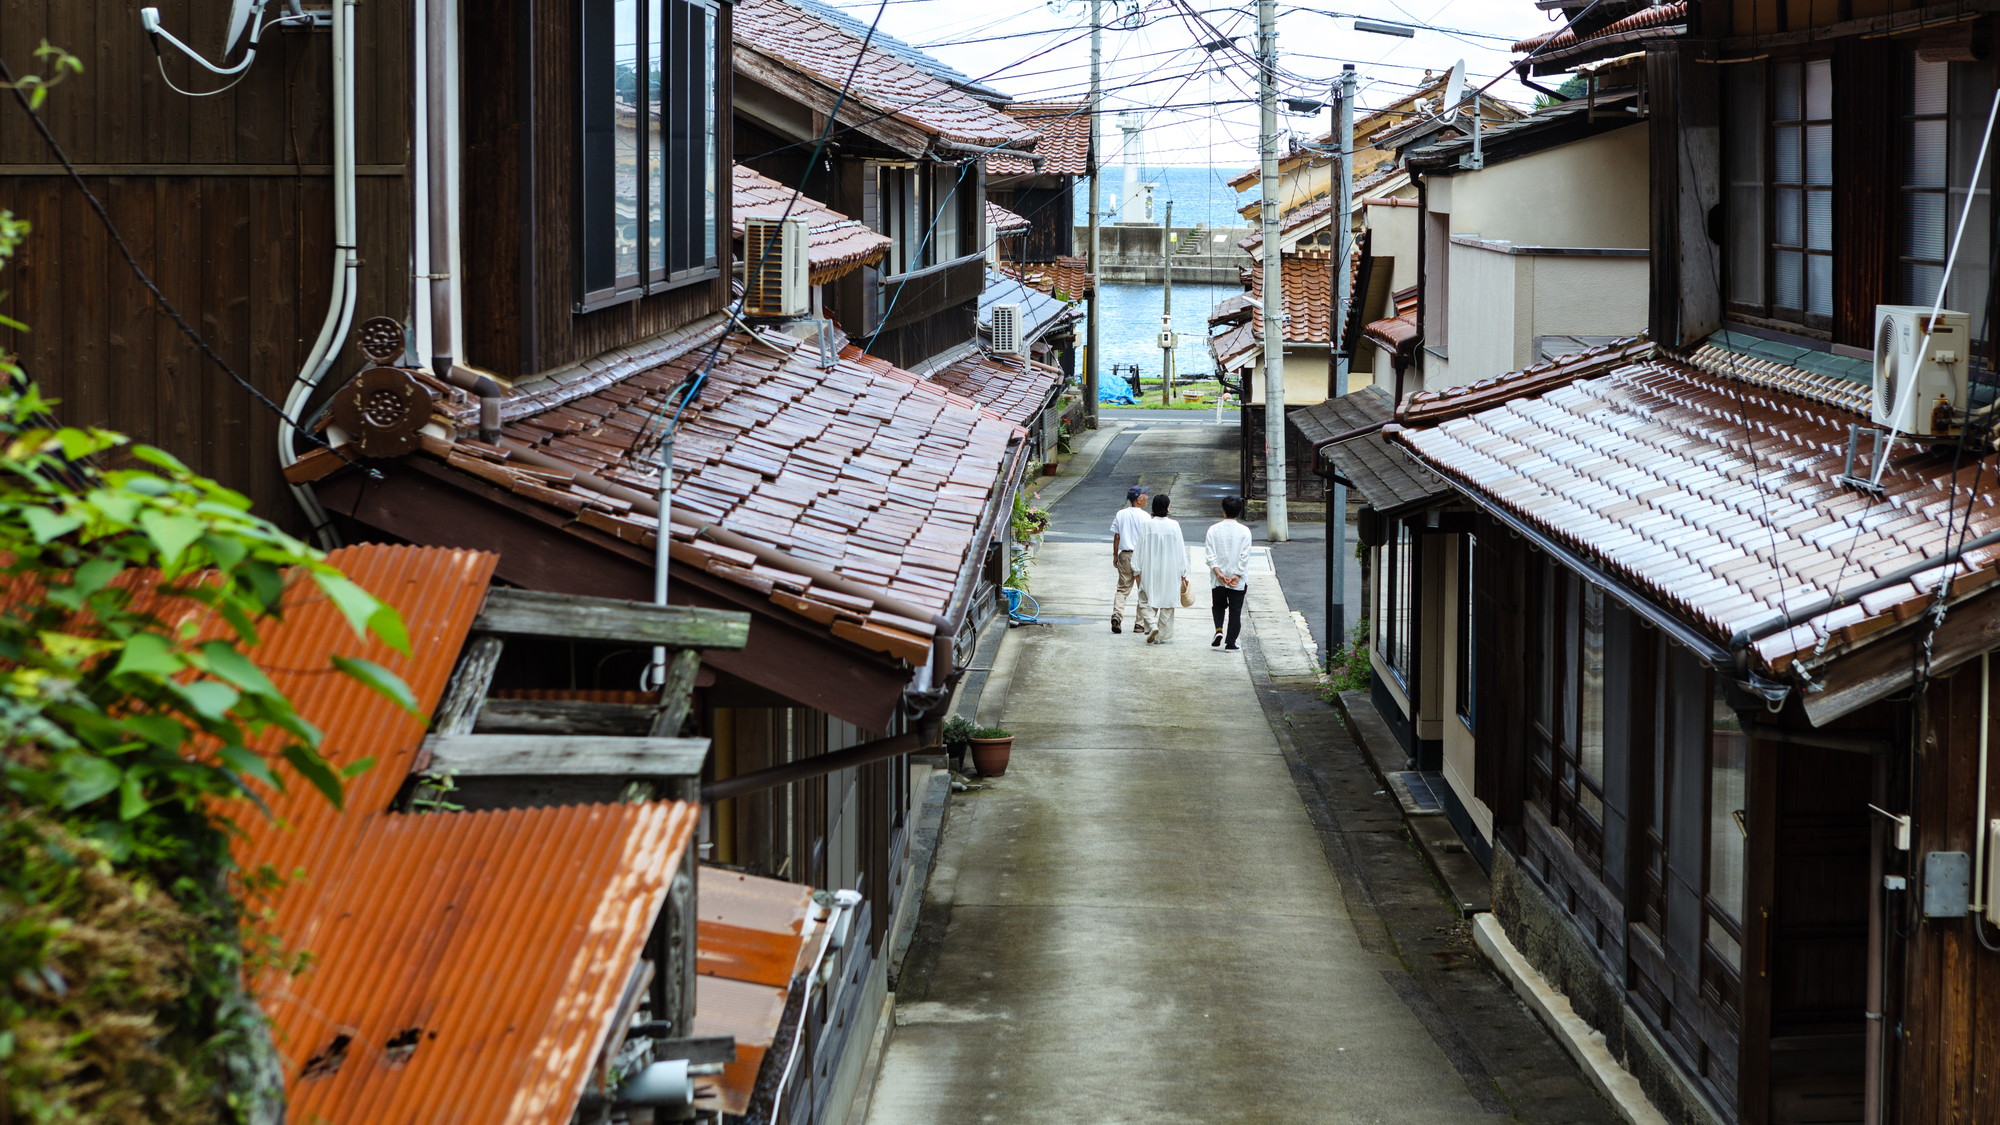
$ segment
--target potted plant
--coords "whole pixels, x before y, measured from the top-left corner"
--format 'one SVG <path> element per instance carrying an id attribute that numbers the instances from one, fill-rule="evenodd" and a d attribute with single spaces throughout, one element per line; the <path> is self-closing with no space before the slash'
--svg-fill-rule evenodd
<path id="1" fill-rule="evenodd" d="M 963 772 L 965 759 L 971 737 L 979 728 L 964 716 L 954 714 L 943 723 L 940 735 L 940 743 L 945 748 L 953 769 Z"/>
<path id="2" fill-rule="evenodd" d="M 972 731 L 968 737 L 970 751 L 975 770 L 983 777 L 997 777 L 1003 775 L 1009 763 L 1014 735 L 1006 730 L 996 727 L 982 727 Z"/>

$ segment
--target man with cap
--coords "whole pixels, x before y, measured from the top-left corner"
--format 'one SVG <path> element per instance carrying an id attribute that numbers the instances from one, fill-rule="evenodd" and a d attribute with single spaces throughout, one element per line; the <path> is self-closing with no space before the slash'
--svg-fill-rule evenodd
<path id="1" fill-rule="evenodd" d="M 1137 544 L 1139 533 L 1149 519 L 1146 508 L 1149 491 L 1142 485 L 1135 485 L 1128 489 L 1126 506 L 1115 515 L 1111 525 L 1113 562 L 1118 578 L 1111 619 L 1111 632 L 1120 634 L 1126 601 L 1138 580 L 1132 565 L 1133 551 Z"/>

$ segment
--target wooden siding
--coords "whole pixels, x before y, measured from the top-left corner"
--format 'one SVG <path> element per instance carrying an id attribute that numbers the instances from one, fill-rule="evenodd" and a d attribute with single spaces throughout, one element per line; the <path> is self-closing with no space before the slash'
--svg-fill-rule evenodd
<path id="1" fill-rule="evenodd" d="M 463 139 L 467 149 L 463 202 L 467 225 L 464 245 L 466 346 L 470 363 L 507 377 L 521 377 L 589 358 L 623 344 L 671 330 L 724 307 L 729 299 L 727 237 L 721 276 L 583 314 L 575 311 L 581 295 L 577 255 L 580 110 L 577 87 L 579 5 L 569 0 L 532 0 L 520 6 L 470 6 L 464 15 L 464 55 L 483 64 L 467 70 Z M 730 7 L 723 4 L 717 16 L 718 107 L 731 104 Z M 730 130 L 726 115 L 720 129 L 718 226 L 729 231 Z"/>
<path id="2" fill-rule="evenodd" d="M 1833 342 L 1873 350 L 1875 306 L 1887 301 L 1895 268 L 1894 234 L 1900 206 L 1898 153 L 1899 115 L 1904 91 L 1897 40 L 1848 38 L 1836 41 L 1833 62 L 1833 148 L 1838 189 L 1833 194 L 1836 273 Z M 1884 76 L 1897 76 L 1891 97 Z"/>
<path id="3" fill-rule="evenodd" d="M 1020 188 L 989 191 L 989 199 L 1025 218 L 1033 225 L 1023 234 L 1001 239 L 1002 258 L 1026 262 L 1044 262 L 1075 253 L 1075 178 L 1063 177 L 1059 188 Z"/>
<path id="4" fill-rule="evenodd" d="M 257 61 L 234 90 L 213 98 L 189 98 L 166 88 L 134 6 L 102 0 L 39 0 L 5 6 L 11 65 L 17 73 L 35 69 L 25 47 L 44 38 L 81 56 L 86 70 L 53 88 L 42 115 L 159 289 L 232 367 L 267 397 L 282 402 L 325 317 L 332 267 L 330 36 L 326 31 L 268 31 Z M 275 417 L 205 358 L 153 304 L 76 188 L 8 97 L 0 134 L 0 203 L 35 228 L 0 280 L 0 311 L 32 329 L 0 336 L 70 423 L 108 426 L 162 447 L 250 498 L 259 514 L 303 530 L 277 469 Z M 411 12 L 406 0 L 385 0 L 355 8 L 358 73 L 358 226 L 361 261 L 356 316 L 407 316 L 409 283 Z M 172 31 L 205 46 L 221 31 L 220 15 L 192 22 L 175 10 L 166 16 Z M 165 67 L 177 85 L 200 91 L 217 83 L 168 50 Z M 345 342 L 331 382 L 359 366 Z"/>
<path id="5" fill-rule="evenodd" d="M 1975 815 L 1981 707 L 1980 669 L 1976 660 L 1949 677 L 1931 681 L 1924 700 L 1929 719 L 1916 753 L 1901 757 L 1885 808 L 1914 811 L 1916 824 L 1911 852 L 1886 851 L 1887 873 L 1910 875 L 1911 894 L 1887 896 L 1886 930 L 1892 935 L 1892 965 L 1900 960 L 1904 975 L 1891 987 L 1902 996 L 1902 1009 L 1889 1023 L 1903 1029 L 1889 1062 L 1894 1120 L 1907 1125 L 1934 1122 L 1995 1123 L 2000 1114 L 2000 954 L 1981 948 L 1971 920 L 1923 920 L 1917 911 L 1923 855 L 1936 851 L 1974 852 L 1979 829 Z M 2000 769 L 1988 776 L 1987 816 L 2000 815 Z M 1990 742 L 2000 744 L 1988 721 Z M 1993 927 L 1986 927 L 1987 940 L 1995 940 Z"/>

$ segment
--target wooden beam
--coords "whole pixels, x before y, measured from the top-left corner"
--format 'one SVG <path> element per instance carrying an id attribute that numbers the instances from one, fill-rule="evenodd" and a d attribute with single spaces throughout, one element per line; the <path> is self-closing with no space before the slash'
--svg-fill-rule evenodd
<path id="1" fill-rule="evenodd" d="M 439 735 L 465 734 L 474 729 L 475 720 L 488 693 L 504 644 L 500 637 L 478 636 L 469 642 L 433 716 L 433 729 Z"/>
<path id="2" fill-rule="evenodd" d="M 652 734 L 657 707 L 649 704 L 612 703 L 578 700 L 513 699 L 488 699 L 481 708 L 471 732 L 552 735 L 605 735 L 630 737 Z"/>
<path id="3" fill-rule="evenodd" d="M 701 667 L 700 654 L 689 649 L 676 654 L 668 662 L 664 682 L 661 689 L 659 706 L 653 716 L 647 733 L 655 737 L 677 737 L 692 707 L 692 693 Z"/>
<path id="4" fill-rule="evenodd" d="M 429 736 L 424 744 L 431 772 L 452 772 L 472 777 L 511 776 L 576 776 L 654 778 L 699 775 L 711 744 L 707 738 L 635 738 L 629 737 L 466 734 Z"/>
<path id="5" fill-rule="evenodd" d="M 477 632 L 687 648 L 743 648 L 748 639 L 749 619 L 747 614 L 679 606 L 659 607 L 652 603 L 519 589 L 495 588 L 489 592 L 486 603 L 473 627 Z"/>

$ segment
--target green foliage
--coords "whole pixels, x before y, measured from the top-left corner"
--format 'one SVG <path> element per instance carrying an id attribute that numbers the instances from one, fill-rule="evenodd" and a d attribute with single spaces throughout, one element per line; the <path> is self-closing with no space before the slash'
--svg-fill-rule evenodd
<path id="1" fill-rule="evenodd" d="M 945 721 L 941 729 L 940 744 L 948 748 L 956 747 L 962 749 L 976 733 L 977 726 L 964 716 L 955 714 Z"/>
<path id="2" fill-rule="evenodd" d="M 320 733 L 246 654 L 259 643 L 259 624 L 309 600 L 332 603 L 360 639 L 372 635 L 408 651 L 399 615 L 329 565 L 320 553 L 250 513 L 247 498 L 193 473 L 168 453 L 103 430 L 60 426 L 11 358 L 0 353 L 0 811 L 0 1122 L 235 1121 L 263 1091 L 232 1080 L 270 1048 L 260 1015 L 243 995 L 244 978 L 276 956 L 267 938 L 244 945 L 243 926 L 275 881 L 268 872 L 234 871 L 228 848 L 230 820 L 261 805 L 255 783 L 276 789 L 300 778 L 338 806 L 344 779 L 320 753 Z M 334 659 L 321 671 L 353 677 L 408 709 L 416 704 L 395 674 L 364 660 Z M 26 226 L 0 214 L 0 265 Z"/>
<path id="3" fill-rule="evenodd" d="M 1326 664 L 1327 678 L 1321 689 L 1322 697 L 1328 702 L 1334 702 L 1340 692 L 1366 690 L 1370 687 L 1371 672 L 1368 642 L 1369 622 L 1364 619 L 1357 622 L 1350 631 L 1348 643 L 1335 649 L 1328 657 Z"/>
<path id="4" fill-rule="evenodd" d="M 970 732 L 968 739 L 1005 739 L 1015 737 L 1012 733 L 998 727 L 979 727 Z"/>
<path id="5" fill-rule="evenodd" d="M 1014 497 L 1013 509 L 1010 524 L 1016 542 L 1022 542 L 1046 532 L 1051 520 L 1048 508 L 1031 505 L 1029 496 L 1017 491 Z M 1039 494 L 1033 494 L 1032 499 L 1039 500 Z"/>
<path id="6" fill-rule="evenodd" d="M 31 108 L 39 110 L 46 98 L 49 89 L 69 76 L 83 72 L 82 60 L 61 48 L 53 46 L 44 39 L 33 53 L 35 58 L 47 68 L 47 75 L 24 75 L 10 85 L 0 82 L 0 89 L 19 89 L 26 93 Z"/>

